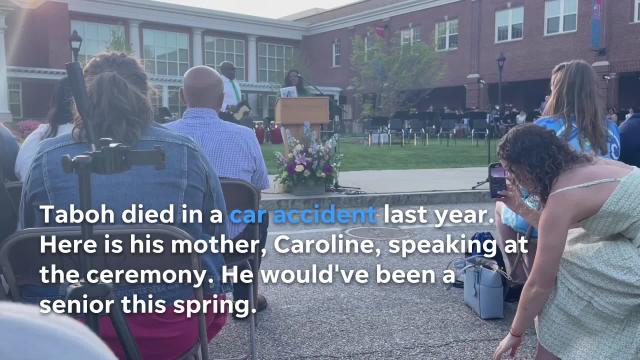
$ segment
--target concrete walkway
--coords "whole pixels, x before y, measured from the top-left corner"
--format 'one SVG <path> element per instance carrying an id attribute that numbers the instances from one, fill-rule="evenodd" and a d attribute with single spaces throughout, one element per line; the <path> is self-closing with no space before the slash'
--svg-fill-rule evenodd
<path id="1" fill-rule="evenodd" d="M 380 170 L 358 171 L 341 172 L 339 178 L 339 185 L 347 187 L 356 187 L 369 194 L 382 193 L 398 193 L 469 190 L 479 181 L 484 180 L 487 176 L 487 167 L 482 167 L 468 168 L 430 169 L 404 170 Z M 273 177 L 271 175 L 272 188 L 265 192 L 265 200 L 279 193 Z M 486 184 L 478 189 L 485 190 L 489 189 Z"/>

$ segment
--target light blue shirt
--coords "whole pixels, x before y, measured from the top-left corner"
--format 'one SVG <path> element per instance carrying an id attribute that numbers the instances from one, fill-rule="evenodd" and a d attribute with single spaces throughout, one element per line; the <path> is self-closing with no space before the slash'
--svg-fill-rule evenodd
<path id="1" fill-rule="evenodd" d="M 264 190 L 270 187 L 267 169 L 260 147 L 255 134 L 251 129 L 220 119 L 214 109 L 198 108 L 189 108 L 183 113 L 183 118 L 165 125 L 169 129 L 193 139 L 200 147 L 217 175 L 221 178 L 228 178 L 239 179 L 250 183 L 259 190 Z M 244 230 L 245 224 L 236 224 L 228 222 L 228 237 L 234 238 Z"/>

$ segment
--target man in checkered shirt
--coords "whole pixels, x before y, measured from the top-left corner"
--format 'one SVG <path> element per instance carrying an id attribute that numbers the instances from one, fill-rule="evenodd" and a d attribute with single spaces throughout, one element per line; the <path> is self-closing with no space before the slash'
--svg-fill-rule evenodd
<path id="1" fill-rule="evenodd" d="M 188 106 L 182 118 L 172 123 L 165 125 L 170 129 L 193 139 L 200 147 L 216 173 L 221 178 L 229 178 L 243 180 L 251 184 L 258 190 L 264 190 L 270 187 L 268 174 L 260 146 L 254 133 L 251 129 L 222 120 L 218 115 L 224 100 L 224 83 L 219 73 L 207 66 L 196 66 L 187 71 L 184 76 L 184 86 L 180 91 L 181 100 Z M 227 238 L 251 240 L 251 235 L 248 229 L 245 235 L 246 225 L 229 222 Z M 248 300 L 249 287 L 246 283 L 234 284 L 234 299 Z M 260 237 L 260 252 L 264 247 L 267 235 L 268 217 L 264 217 L 259 227 Z M 260 311 L 267 307 L 265 296 L 259 295 L 256 304 L 256 309 Z"/>

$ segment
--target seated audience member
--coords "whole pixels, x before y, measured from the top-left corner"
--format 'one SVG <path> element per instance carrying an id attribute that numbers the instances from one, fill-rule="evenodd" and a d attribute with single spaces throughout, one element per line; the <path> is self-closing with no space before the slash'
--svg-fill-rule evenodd
<path id="1" fill-rule="evenodd" d="M 519 114 L 516 117 L 516 124 L 520 125 L 525 123 L 527 118 L 527 114 L 525 110 L 520 110 Z"/>
<path id="2" fill-rule="evenodd" d="M 70 317 L 56 314 L 41 314 L 39 307 L 29 305 L 5 302 L 0 302 L 0 355 L 0 359 L 7 360 L 33 360 L 63 358 L 67 360 L 117 360 L 115 356 L 109 349 L 90 329 L 80 322 Z"/>
<path id="3" fill-rule="evenodd" d="M 16 160 L 15 169 L 16 177 L 23 182 L 26 180 L 32 162 L 39 148 L 40 142 L 45 139 L 71 133 L 74 125 L 72 124 L 73 118 L 72 101 L 70 86 L 66 77 L 57 82 L 51 101 L 51 108 L 47 117 L 47 124 L 42 124 L 27 137 L 21 146 Z"/>
<path id="4" fill-rule="evenodd" d="M 217 114 L 223 102 L 224 92 L 223 80 L 216 71 L 206 66 L 198 66 L 189 70 L 184 76 L 184 86 L 181 90 L 182 101 L 186 104 L 187 108 L 181 119 L 167 125 L 168 128 L 193 139 L 202 149 L 212 167 L 221 178 L 230 178 L 243 180 L 251 184 L 258 190 L 264 190 L 270 188 L 268 174 L 261 150 L 255 134 L 251 129 L 221 120 Z M 250 233 L 244 233 L 245 224 L 228 223 L 228 237 L 234 239 L 239 238 L 252 241 Z M 234 299 L 248 299 L 249 286 L 245 284 L 235 284 L 234 289 Z M 264 218 L 260 226 L 260 248 L 264 247 L 267 234 L 268 219 Z M 257 301 L 256 307 L 259 312 L 267 307 L 265 296 L 259 295 Z"/>
<path id="5" fill-rule="evenodd" d="M 0 123 L 0 245 L 4 239 L 15 231 L 17 220 L 16 210 L 11 206 L 12 202 L 10 195 L 4 185 L 4 182 L 15 181 L 13 169 L 15 164 L 15 160 L 18 152 L 18 145 L 16 139 L 9 130 Z M 4 290 L 0 284 L 0 291 Z"/>
<path id="6" fill-rule="evenodd" d="M 620 128 L 620 140 L 621 146 L 620 161 L 621 161 L 633 166 L 640 167 L 640 113 L 634 113 L 634 115 L 624 121 Z"/>
<path id="7" fill-rule="evenodd" d="M 552 71 L 551 88 L 551 94 L 548 98 L 545 111 L 542 118 L 538 119 L 534 124 L 554 131 L 557 136 L 565 141 L 576 151 L 614 160 L 618 160 L 620 153 L 620 136 L 616 124 L 607 120 L 599 104 L 597 85 L 597 77 L 591 65 L 581 60 L 558 64 Z M 496 221 L 500 245 L 504 250 L 504 241 L 508 239 L 516 239 L 517 233 L 526 234 L 530 225 L 537 229 L 539 217 L 537 198 L 528 195 L 526 189 L 519 189 L 511 188 L 502 200 L 496 203 Z M 531 233 L 532 238 L 538 238 L 538 233 L 535 228 Z M 513 254 L 504 255 L 510 260 L 514 258 Z M 530 256 L 535 254 L 531 251 Z"/>
<path id="8" fill-rule="evenodd" d="M 92 205 L 104 204 L 118 215 L 135 204 L 143 204 L 145 209 L 165 210 L 171 205 L 179 208 L 183 203 L 190 209 L 200 209 L 206 214 L 215 209 L 226 211 L 223 196 L 218 178 L 195 143 L 162 127 L 153 125 L 153 112 L 149 95 L 151 86 L 144 70 L 135 59 L 124 54 L 109 53 L 96 56 L 84 68 L 89 102 L 93 104 L 91 121 L 97 138 L 107 137 L 136 149 L 151 149 L 159 145 L 165 152 L 165 169 L 157 170 L 150 166 L 135 167 L 123 173 L 92 177 Z M 193 347 L 199 338 L 195 318 L 187 318 L 185 314 L 176 314 L 170 303 L 176 299 L 193 299 L 193 288 L 189 285 L 162 284 L 144 285 L 116 285 L 115 292 L 116 297 L 137 295 L 146 299 L 148 295 L 167 301 L 167 311 L 162 314 L 125 314 L 126 319 L 144 359 L 176 359 Z M 23 211 L 21 220 L 24 227 L 45 226 L 43 212 L 37 208 L 41 204 L 52 204 L 57 209 L 68 209 L 70 204 L 79 205 L 78 182 L 77 175 L 64 172 L 60 159 L 67 154 L 74 156 L 89 150 L 84 122 L 79 122 L 76 130 L 72 133 L 44 140 L 35 158 L 23 192 Z M 222 255 L 208 252 L 202 258 L 209 279 L 214 280 L 210 286 L 205 286 L 205 296 L 221 295 L 231 291 L 231 285 L 221 283 L 221 272 L 224 261 Z M 206 221 L 201 223 L 175 224 L 197 239 L 219 238 L 226 230 L 226 223 L 214 224 Z M 56 285 L 27 289 L 22 293 L 28 302 L 36 302 L 44 298 L 64 298 L 65 288 Z M 103 319 L 100 328 L 102 338 L 121 359 L 125 356 L 110 321 Z M 210 340 L 220 331 L 226 321 L 227 314 L 209 313 L 207 315 L 207 330 Z M 116 215 L 116 225 L 120 219 Z"/>
<path id="9" fill-rule="evenodd" d="M 13 170 L 15 166 L 16 159 L 19 149 L 18 143 L 10 130 L 0 123 L 0 181 L 12 181 L 16 180 Z"/>
<path id="10" fill-rule="evenodd" d="M 618 124 L 618 118 L 617 113 L 615 107 L 612 107 L 608 109 L 607 119 L 614 122 L 614 123 Z"/>
<path id="11" fill-rule="evenodd" d="M 534 125 L 522 125 L 511 130 L 499 144 L 498 156 L 517 186 L 523 186 L 540 199 L 542 206 L 539 224 L 540 235 L 536 257 L 531 273 L 525 284 L 515 316 L 508 334 L 496 349 L 493 359 L 501 359 L 507 353 L 514 357 L 526 331 L 535 323 L 538 342 L 536 359 L 602 359 L 635 360 L 640 353 L 640 343 L 637 337 L 640 326 L 640 208 L 636 205 L 640 200 L 640 169 L 585 153 L 577 153 L 567 143 L 550 131 Z"/>
<path id="12" fill-rule="evenodd" d="M 634 108 L 630 108 L 629 107 L 628 112 L 625 116 L 625 120 L 627 120 L 633 116 L 634 116 Z"/>

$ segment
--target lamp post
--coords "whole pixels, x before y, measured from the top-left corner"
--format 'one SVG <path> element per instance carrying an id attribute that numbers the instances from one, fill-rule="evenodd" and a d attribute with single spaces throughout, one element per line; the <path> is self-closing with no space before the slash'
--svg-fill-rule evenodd
<path id="1" fill-rule="evenodd" d="M 498 100 L 499 112 L 503 111 L 502 110 L 502 80 L 503 70 L 506 59 L 506 58 L 502 52 L 499 57 L 496 59 L 498 67 L 499 72 L 498 89 Z"/>
<path id="2" fill-rule="evenodd" d="M 82 43 L 82 39 L 79 35 L 76 30 L 73 30 L 73 31 L 69 39 L 69 44 L 72 51 L 73 57 L 72 61 L 76 62 L 78 61 L 78 57 L 79 53 Z"/>

